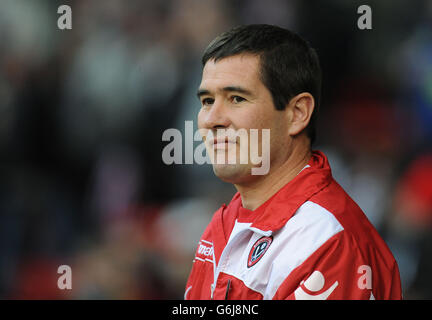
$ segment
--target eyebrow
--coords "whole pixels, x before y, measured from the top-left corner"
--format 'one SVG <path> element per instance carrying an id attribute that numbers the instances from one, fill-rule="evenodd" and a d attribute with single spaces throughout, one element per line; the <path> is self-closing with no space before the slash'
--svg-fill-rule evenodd
<path id="1" fill-rule="evenodd" d="M 222 88 L 221 91 L 228 92 L 236 92 L 251 96 L 252 94 L 252 92 L 242 87 L 238 86 L 229 86 Z M 204 95 L 210 94 L 210 91 L 206 89 L 198 89 L 197 93 L 197 97 L 199 98 Z"/>

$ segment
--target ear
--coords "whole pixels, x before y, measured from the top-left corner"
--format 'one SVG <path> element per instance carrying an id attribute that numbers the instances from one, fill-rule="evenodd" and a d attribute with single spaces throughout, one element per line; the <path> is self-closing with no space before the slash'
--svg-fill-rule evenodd
<path id="1" fill-rule="evenodd" d="M 315 106 L 315 102 L 313 97 L 310 93 L 304 92 L 297 95 L 290 100 L 288 108 L 291 110 L 292 117 L 290 123 L 289 129 L 289 133 L 291 136 L 295 136 L 304 130 L 308 125 Z"/>

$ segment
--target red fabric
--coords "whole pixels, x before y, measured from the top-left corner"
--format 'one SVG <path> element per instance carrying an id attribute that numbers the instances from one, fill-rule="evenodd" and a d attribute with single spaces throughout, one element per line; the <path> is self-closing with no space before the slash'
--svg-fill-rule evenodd
<path id="1" fill-rule="evenodd" d="M 411 164 L 398 183 L 396 191 L 395 206 L 409 221 L 420 226 L 426 227 L 430 227 L 432 223 L 432 154 L 425 154 L 418 158 Z"/>
<path id="2" fill-rule="evenodd" d="M 230 263 L 230 257 L 235 248 L 230 236 L 236 222 L 249 222 L 252 232 L 270 233 L 277 234 L 307 200 L 329 211 L 341 226 L 341 231 L 330 238 L 311 254 L 283 280 L 273 296 L 266 298 L 281 299 L 371 299 L 401 299 L 401 287 L 398 267 L 390 251 L 375 229 L 358 206 L 354 202 L 332 178 L 329 164 L 325 155 L 315 150 L 309 163 L 310 167 L 301 172 L 258 209 L 250 212 L 242 207 L 240 195 L 236 194 L 228 206 L 223 205 L 216 213 L 202 236 L 195 258 L 193 267 L 186 285 L 185 299 L 262 299 L 264 289 L 259 292 L 243 282 L 240 278 L 220 271 L 215 281 L 216 266 L 224 271 L 224 264 Z M 202 254 L 205 250 L 203 243 L 213 249 L 211 258 Z M 240 274 L 250 272 L 242 261 Z M 213 298 L 211 285 L 215 283 Z M 231 247 L 226 245 L 230 238 Z M 220 259 L 224 251 L 224 259 Z M 263 270 L 268 274 L 269 270 Z"/>
<path id="3" fill-rule="evenodd" d="M 365 251 L 357 247 L 358 245 L 354 239 L 346 232 L 340 232 L 329 240 L 312 255 L 300 266 L 291 273 L 280 287 L 273 299 L 282 299 L 295 300 L 298 296 L 301 290 L 309 296 L 303 296 L 303 299 L 312 299 L 321 295 L 328 290 L 332 293 L 325 299 L 332 300 L 369 300 L 372 292 L 374 299 L 401 299 L 401 292 L 399 274 L 396 263 L 392 263 L 387 267 L 385 258 L 381 256 L 382 253 L 372 247 L 368 247 Z M 320 272 L 325 280 L 323 287 L 319 290 L 315 291 L 308 290 L 301 282 L 308 279 L 314 271 Z M 335 285 L 334 290 L 331 290 L 332 285 Z"/>

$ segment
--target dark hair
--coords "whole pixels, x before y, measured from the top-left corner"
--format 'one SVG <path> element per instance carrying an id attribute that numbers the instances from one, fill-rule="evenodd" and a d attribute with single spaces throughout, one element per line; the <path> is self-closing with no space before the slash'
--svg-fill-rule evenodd
<path id="1" fill-rule="evenodd" d="M 275 26 L 263 24 L 254 24 L 252 25 L 239 26 L 221 34 L 212 41 L 206 49 L 202 58 L 203 67 L 209 59 L 217 60 L 227 57 L 243 53 L 257 54 L 260 58 L 261 69 L 260 74 L 261 80 L 270 92 L 277 110 L 284 110 L 291 98 L 302 92 L 309 92 L 315 99 L 315 109 L 306 130 L 312 145 L 315 141 L 316 133 L 315 123 L 321 94 L 321 69 L 316 51 L 303 39 L 298 35 L 288 30 Z"/>

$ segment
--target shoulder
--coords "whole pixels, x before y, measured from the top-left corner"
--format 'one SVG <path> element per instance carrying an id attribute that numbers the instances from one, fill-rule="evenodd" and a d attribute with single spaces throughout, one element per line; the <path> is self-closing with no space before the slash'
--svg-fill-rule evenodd
<path id="1" fill-rule="evenodd" d="M 340 242 L 344 237 L 340 236 L 344 233 L 344 228 L 330 211 L 311 201 L 307 201 L 297 210 L 295 214 L 281 229 L 274 233 L 274 240 L 273 249 L 279 252 L 273 263 L 275 271 L 281 272 L 281 279 L 289 275 L 290 273 L 301 265 L 320 248 L 334 242 Z"/>
<path id="2" fill-rule="evenodd" d="M 333 180 L 328 187 L 324 189 L 312 197 L 309 202 L 313 202 L 315 207 L 319 207 L 329 213 L 336 219 L 343 229 L 346 236 L 350 241 L 352 245 L 363 251 L 372 249 L 380 253 L 384 259 L 394 260 L 393 256 L 381 236 L 362 210 L 357 204 L 344 190 L 337 182 Z"/>
<path id="3" fill-rule="evenodd" d="M 362 231 L 360 226 L 360 231 L 354 226 L 345 226 L 334 213 L 319 204 L 308 200 L 298 209 L 296 213 L 276 235 L 279 248 L 279 253 L 275 259 L 273 265 L 274 281 L 266 293 L 267 298 L 279 299 L 289 297 L 300 298 L 299 292 L 302 283 L 308 279 L 312 284 L 312 278 L 319 275 L 318 280 L 322 281 L 322 285 L 317 290 L 317 295 L 310 293 L 309 298 L 352 299 L 368 299 L 373 296 L 381 299 L 400 298 L 400 284 L 397 265 L 390 251 L 379 236 L 370 231 L 371 239 L 360 239 Z M 357 223 L 361 223 L 360 219 Z"/>

